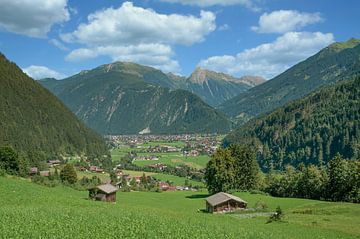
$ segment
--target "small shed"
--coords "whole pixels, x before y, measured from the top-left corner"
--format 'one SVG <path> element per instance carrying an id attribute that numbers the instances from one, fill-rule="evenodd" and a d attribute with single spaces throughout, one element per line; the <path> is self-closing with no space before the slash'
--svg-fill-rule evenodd
<path id="1" fill-rule="evenodd" d="M 111 202 L 116 202 L 116 193 L 118 190 L 118 188 L 110 184 L 105 184 L 89 189 L 89 198 L 93 200 Z"/>
<path id="2" fill-rule="evenodd" d="M 240 209 L 245 209 L 247 206 L 247 202 L 240 198 L 230 194 L 222 192 L 213 195 L 207 198 L 206 199 L 206 210 L 211 213 L 216 213 L 229 212 Z"/>

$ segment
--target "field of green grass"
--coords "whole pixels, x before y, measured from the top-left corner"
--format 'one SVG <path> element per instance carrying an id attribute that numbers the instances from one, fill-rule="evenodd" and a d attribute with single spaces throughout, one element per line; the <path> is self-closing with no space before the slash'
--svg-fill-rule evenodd
<path id="1" fill-rule="evenodd" d="M 158 180 L 163 181 L 169 181 L 173 183 L 173 185 L 178 186 L 184 186 L 186 178 L 162 173 L 156 173 L 139 171 L 125 170 L 122 171 L 132 176 L 141 176 L 145 173 L 146 176 L 151 176 Z M 192 180 L 188 180 L 188 183 L 192 185 L 193 186 L 199 186 L 204 187 L 204 183 Z"/>
<path id="2" fill-rule="evenodd" d="M 172 166 L 186 165 L 193 168 L 200 169 L 205 168 L 207 163 L 210 159 L 210 157 L 206 155 L 204 155 L 193 157 L 185 157 L 181 155 L 182 154 L 178 152 L 176 153 L 156 153 L 152 154 L 146 153 L 138 153 L 139 156 L 154 155 L 156 155 L 160 159 L 156 161 L 134 161 L 134 164 L 141 166 L 144 166 L 157 163 L 161 163 Z"/>
<path id="3" fill-rule="evenodd" d="M 152 161 L 134 161 L 134 164 L 141 166 L 145 166 L 157 163 L 162 163 L 167 165 L 174 166 L 186 165 L 193 168 L 200 169 L 205 168 L 206 164 L 210 159 L 210 157 L 206 155 L 202 155 L 195 157 L 186 157 L 182 156 L 181 152 L 157 153 L 151 153 L 145 152 L 145 149 L 148 145 L 145 144 L 141 146 L 146 147 L 144 148 L 138 148 L 122 147 L 111 151 L 111 155 L 113 160 L 119 160 L 123 157 L 127 155 L 129 152 L 134 151 L 136 152 L 138 156 L 157 156 L 160 160 Z M 184 142 L 176 142 L 168 143 L 164 142 L 164 145 L 169 145 L 176 146 Z M 154 143 L 160 143 L 158 142 L 151 142 L 147 144 Z"/>
<path id="4" fill-rule="evenodd" d="M 178 186 L 183 186 L 185 183 L 186 178 L 167 174 L 160 173 L 146 172 L 141 171 L 123 170 L 124 173 L 128 174 L 133 177 L 140 176 L 141 176 L 145 173 L 146 176 L 151 176 L 158 180 L 163 181 L 169 181 L 173 183 L 173 185 Z M 77 171 L 77 176 L 79 180 L 83 178 L 83 177 L 92 178 L 93 176 L 97 176 L 102 182 L 106 182 L 110 180 L 110 177 L 108 173 L 97 173 L 86 171 L 88 172 L 82 171 Z M 204 187 L 204 183 L 192 180 L 188 180 L 189 181 L 187 182 L 193 186 L 199 186 Z M 54 172 L 53 168 L 51 171 Z"/>
<path id="5" fill-rule="evenodd" d="M 301 199 L 283 199 L 245 193 L 236 194 L 248 202 L 250 207 L 260 200 L 265 201 L 272 211 L 279 205 L 285 213 L 284 221 L 266 224 L 267 218 L 261 217 L 243 219 L 236 214 L 220 215 L 198 212 L 205 207 L 204 199 L 206 195 L 202 193 L 186 192 L 165 192 L 161 193 L 135 192 L 127 193 L 117 192 L 117 204 L 97 202 L 87 200 L 87 192 L 78 191 L 61 186 L 53 188 L 49 188 L 32 183 L 27 180 L 0 177 L 0 238 L 255 238 L 352 238 L 360 238 L 360 205 L 347 203 L 332 203 Z"/>

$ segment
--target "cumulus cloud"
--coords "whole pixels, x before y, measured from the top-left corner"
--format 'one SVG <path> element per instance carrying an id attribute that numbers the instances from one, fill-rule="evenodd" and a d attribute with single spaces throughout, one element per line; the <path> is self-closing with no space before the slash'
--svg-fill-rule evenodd
<path id="1" fill-rule="evenodd" d="M 154 67 L 162 70 L 166 72 L 180 72 L 180 67 L 177 61 L 171 59 L 173 52 L 170 46 L 162 44 L 138 44 L 140 45 L 120 46 L 115 45 L 111 46 L 102 46 L 91 48 L 82 48 L 74 50 L 70 54 L 66 56 L 66 61 L 76 62 L 95 58 L 99 56 L 109 56 L 114 61 L 122 61 L 135 62 L 146 65 Z"/>
<path id="2" fill-rule="evenodd" d="M 147 43 L 149 42 L 156 43 L 181 44 L 188 45 L 203 41 L 206 35 L 215 30 L 215 14 L 205 11 L 201 11 L 199 18 L 192 16 L 187 16 L 175 14 L 166 15 L 157 13 L 151 9 L 145 9 L 140 7 L 136 7 L 130 2 L 125 2 L 118 9 L 110 8 L 99 11 L 89 15 L 87 24 L 80 24 L 74 32 L 62 35 L 62 40 L 70 42 L 77 42 L 89 45 L 108 44 L 118 43 L 119 44 L 132 44 Z"/>
<path id="3" fill-rule="evenodd" d="M 264 13 L 259 19 L 258 26 L 253 26 L 251 29 L 254 31 L 261 33 L 283 33 L 291 31 L 298 30 L 307 25 L 317 23 L 323 21 L 323 19 L 319 13 L 308 13 L 300 12 L 292 10 L 277 10 L 279 11 L 274 11 L 270 13 Z"/>
<path id="4" fill-rule="evenodd" d="M 51 39 L 50 38 L 49 43 L 62 50 L 67 51 L 69 50 L 62 42 L 56 39 Z"/>
<path id="5" fill-rule="evenodd" d="M 25 73 L 32 78 L 37 80 L 45 78 L 53 78 L 60 79 L 65 78 L 65 75 L 49 68 L 44 66 L 42 66 L 32 65 L 28 67 L 23 69 L 24 73 Z"/>
<path id="6" fill-rule="evenodd" d="M 289 32 L 277 38 L 274 42 L 259 45 L 254 48 L 247 49 L 234 56 L 229 55 L 219 56 L 214 56 L 204 60 L 199 63 L 200 66 L 213 70 L 226 72 L 235 75 L 258 75 L 269 79 L 282 72 L 298 62 L 307 58 L 334 41 L 334 37 L 332 33 L 310 32 Z"/>
<path id="7" fill-rule="evenodd" d="M 67 0 L 21 0 L 23 1 L 15 0 L 1 0 L 0 15 L 0 27 L 10 32 L 21 34 L 33 37 L 45 37 L 46 35 L 54 24 L 61 23 L 70 20 L 70 14 L 67 5 Z"/>
<path id="8" fill-rule="evenodd" d="M 145 64 L 157 67 L 164 70 L 167 69 L 178 70 L 178 63 L 170 58 L 173 56 L 172 45 L 190 45 L 204 41 L 206 35 L 212 32 L 216 29 L 215 21 L 216 17 L 214 13 L 207 11 L 201 11 L 199 17 L 190 15 L 168 14 L 160 14 L 151 9 L 147 9 L 135 6 L 130 2 L 125 2 L 118 8 L 109 8 L 93 13 L 88 16 L 88 22 L 79 25 L 75 31 L 61 35 L 61 39 L 66 42 L 74 42 L 86 45 L 84 48 L 76 49 L 65 58 L 70 61 L 79 61 L 94 58 L 101 55 L 105 55 L 117 60 L 130 60 L 141 64 Z"/>
<path id="9" fill-rule="evenodd" d="M 163 2 L 173 3 L 177 3 L 185 5 L 190 5 L 194 6 L 207 7 L 218 5 L 219 6 L 225 6 L 238 5 L 242 5 L 250 8 L 254 8 L 253 0 L 159 0 Z"/>

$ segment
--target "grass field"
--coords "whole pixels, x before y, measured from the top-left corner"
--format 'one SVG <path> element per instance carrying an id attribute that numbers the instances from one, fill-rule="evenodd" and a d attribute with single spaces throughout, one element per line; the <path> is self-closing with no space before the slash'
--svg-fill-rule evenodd
<path id="1" fill-rule="evenodd" d="M 179 152 L 177 153 L 158 153 L 154 154 L 144 153 L 139 153 L 138 155 L 144 156 L 149 155 L 155 155 L 159 157 L 159 160 L 155 161 L 134 161 L 134 164 L 141 166 L 144 166 L 157 163 L 161 163 L 172 166 L 186 165 L 193 168 L 200 169 L 205 168 L 205 167 L 207 163 L 210 159 L 210 157 L 206 155 L 203 155 L 195 157 L 186 157 L 182 156 Z"/>
<path id="2" fill-rule="evenodd" d="M 119 160 L 123 157 L 127 155 L 131 151 L 136 151 L 138 156 L 157 156 L 160 160 L 152 161 L 134 161 L 134 165 L 135 164 L 139 166 L 144 166 L 157 163 L 162 163 L 167 165 L 174 166 L 186 165 L 193 168 L 200 169 L 205 168 L 206 164 L 210 159 L 210 157 L 206 155 L 202 155 L 195 157 L 185 157 L 181 155 L 181 152 L 158 153 L 151 153 L 145 152 L 145 149 L 122 147 L 123 148 L 116 149 L 111 151 L 111 155 L 113 160 Z M 176 142 L 178 144 L 182 142 Z"/>
<path id="3" fill-rule="evenodd" d="M 133 177 L 138 176 L 142 176 L 144 172 L 146 176 L 151 176 L 161 181 L 169 181 L 173 183 L 173 185 L 178 186 L 184 186 L 184 185 L 186 178 L 167 174 L 160 173 L 146 172 L 141 171 L 123 170 L 123 172 L 128 174 Z M 79 180 L 83 178 L 84 176 L 88 178 L 92 178 L 93 176 L 97 176 L 102 182 L 106 182 L 110 180 L 110 177 L 108 173 L 95 173 L 91 172 L 77 171 L 77 176 Z M 192 185 L 193 186 L 199 186 L 204 187 L 204 183 L 192 180 L 188 180 L 188 183 Z M 53 171 L 55 170 L 50 170 Z"/>
<path id="4" fill-rule="evenodd" d="M 0 177 L 0 238 L 163 238 L 324 238 L 360 238 L 360 205 L 347 203 L 332 203 L 300 199 L 283 199 L 245 193 L 236 194 L 249 202 L 250 207 L 260 200 L 265 201 L 272 210 L 279 205 L 285 213 L 285 221 L 266 224 L 266 218 L 261 217 L 244 219 L 235 214 L 227 215 L 214 215 L 197 211 L 205 207 L 204 200 L 205 194 L 189 192 L 168 192 L 158 193 L 138 192 L 126 193 L 118 192 L 116 204 L 103 203 L 87 200 L 87 192 L 76 191 L 70 188 L 62 187 L 49 188 L 31 183 L 26 180 Z"/>

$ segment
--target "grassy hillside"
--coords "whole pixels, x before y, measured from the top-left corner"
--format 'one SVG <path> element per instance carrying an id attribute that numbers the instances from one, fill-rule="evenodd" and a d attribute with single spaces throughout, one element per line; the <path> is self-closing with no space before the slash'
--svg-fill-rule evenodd
<path id="1" fill-rule="evenodd" d="M 343 43 L 335 43 L 325 48 L 318 53 L 302 62 L 292 67 L 283 73 L 268 81 L 245 92 L 221 105 L 219 108 L 241 124 L 251 118 L 271 111 L 278 107 L 282 106 L 291 101 L 299 99 L 325 85 L 330 85 L 342 80 L 348 79 L 360 74 L 360 40 L 355 39 L 351 39 Z"/>
<path id="2" fill-rule="evenodd" d="M 54 96 L 46 89 L 23 73 L 17 65 L 8 61 L 4 56 L 0 54 L 0 145 L 12 145 L 17 151 L 22 151 L 30 155 L 36 153 L 36 155 L 74 154 L 103 155 L 108 153 L 106 147 L 105 143 L 101 137 L 86 127 L 76 117 L 73 113 L 69 110 Z"/>
<path id="3" fill-rule="evenodd" d="M 205 209 L 204 193 L 184 192 L 149 193 L 145 192 L 117 193 L 117 204 L 104 203 L 87 200 L 88 193 L 63 187 L 49 188 L 37 185 L 21 179 L 11 179 L 0 177 L 0 192 L 1 196 L 0 219 L 0 230 L 2 238 L 113 238 L 117 237 L 126 238 L 285 238 L 359 238 L 360 234 L 359 223 L 360 205 L 345 203 L 330 203 L 311 200 L 275 198 L 267 196 L 244 193 L 237 194 L 249 203 L 250 208 L 259 200 L 266 202 L 272 212 L 279 204 L 285 213 L 284 222 L 266 224 L 267 218 L 263 217 L 250 218 L 240 214 L 216 215 L 198 212 L 198 209 Z"/>
<path id="4" fill-rule="evenodd" d="M 258 150 L 258 158 L 262 167 L 267 168 L 271 167 L 280 168 L 287 164 L 297 165 L 300 163 L 321 165 L 328 162 L 338 153 L 347 158 L 359 159 L 360 155 L 360 78 L 344 82 L 340 82 L 334 86 L 324 88 L 300 100 L 295 101 L 280 108 L 267 115 L 252 120 L 238 129 L 229 134 L 224 140 L 224 147 L 233 143 L 249 144 Z"/>
<path id="5" fill-rule="evenodd" d="M 99 67 L 90 71 L 86 71 L 66 79 L 59 81 L 48 79 L 40 82 L 46 87 L 53 92 L 81 119 L 91 128 L 102 134 L 136 134 L 140 132 L 158 134 L 185 133 L 198 133 L 227 132 L 230 128 L 230 123 L 223 113 L 217 111 L 205 103 L 197 96 L 189 92 L 182 90 L 173 90 L 152 84 L 148 84 L 160 78 L 152 78 L 144 73 L 139 71 L 137 68 L 133 69 L 133 64 L 130 64 L 129 68 L 123 68 L 122 63 L 117 63 Z"/>

